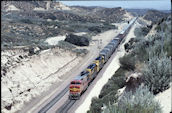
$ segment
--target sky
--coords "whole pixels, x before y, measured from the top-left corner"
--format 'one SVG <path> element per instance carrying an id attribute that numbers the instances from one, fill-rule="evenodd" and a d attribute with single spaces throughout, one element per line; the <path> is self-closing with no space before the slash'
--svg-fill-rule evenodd
<path id="1" fill-rule="evenodd" d="M 133 9 L 137 8 L 142 9 L 147 8 L 151 9 L 164 10 L 171 10 L 171 3 L 170 1 L 172 0 L 139 0 L 141 1 L 137 0 L 126 0 L 118 1 L 120 0 L 107 1 L 109 0 L 105 1 L 79 1 L 75 0 L 77 1 L 60 1 L 63 3 L 70 6 L 74 5 L 87 6 L 101 6 L 110 8 L 115 7 L 129 8 L 133 8 Z M 61 0 L 56 0 L 59 1 Z"/>

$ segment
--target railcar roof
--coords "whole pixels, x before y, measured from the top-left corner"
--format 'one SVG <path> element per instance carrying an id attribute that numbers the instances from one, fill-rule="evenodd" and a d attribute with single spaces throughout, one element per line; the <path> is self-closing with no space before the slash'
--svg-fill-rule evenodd
<path id="1" fill-rule="evenodd" d="M 107 47 L 103 49 L 105 50 L 106 54 L 110 49 L 111 48 Z"/>
<path id="2" fill-rule="evenodd" d="M 75 77 L 73 81 L 78 80 L 80 80 L 86 77 L 86 75 L 87 77 L 89 73 L 85 73 L 84 75 L 83 73 L 81 77 L 81 74 Z"/>
<path id="3" fill-rule="evenodd" d="M 121 39 L 118 37 L 116 37 L 116 38 L 111 41 L 117 42 Z"/>
<path id="4" fill-rule="evenodd" d="M 100 57 L 98 57 L 94 60 L 99 60 L 103 58 L 99 56 Z"/>
<path id="5" fill-rule="evenodd" d="M 84 76 L 85 75 L 90 73 L 87 71 L 82 71 L 80 74 L 80 76 Z"/>
<path id="6" fill-rule="evenodd" d="M 113 46 L 108 44 L 109 45 L 105 46 L 105 48 L 109 48 Z"/>
<path id="7" fill-rule="evenodd" d="M 90 64 L 87 68 L 91 69 L 95 67 L 97 65 L 93 63 L 94 64 Z"/>
<path id="8" fill-rule="evenodd" d="M 109 51 L 107 49 L 103 49 L 100 53 L 107 53 Z"/>
<path id="9" fill-rule="evenodd" d="M 79 75 L 75 77 L 73 81 L 78 80 L 80 80 L 85 77 Z"/>

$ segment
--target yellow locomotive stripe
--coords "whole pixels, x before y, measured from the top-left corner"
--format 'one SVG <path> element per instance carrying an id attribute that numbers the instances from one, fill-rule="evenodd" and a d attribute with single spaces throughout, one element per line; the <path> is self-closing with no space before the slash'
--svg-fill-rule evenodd
<path id="1" fill-rule="evenodd" d="M 104 63 L 105 62 L 104 57 L 103 55 L 102 57 L 102 62 Z"/>
<path id="2" fill-rule="evenodd" d="M 87 69 L 88 72 L 89 70 L 89 78 L 91 78 L 92 74 L 92 73 L 91 69 Z"/>
<path id="3" fill-rule="evenodd" d="M 70 88 L 70 91 L 76 92 L 81 90 L 77 88 L 76 88 Z"/>
<path id="4" fill-rule="evenodd" d="M 87 69 L 87 72 L 88 70 L 91 75 L 92 73 L 91 69 Z"/>
<path id="5" fill-rule="evenodd" d="M 99 70 L 99 60 L 95 60 L 94 63 L 95 63 L 97 68 L 97 73 Z"/>

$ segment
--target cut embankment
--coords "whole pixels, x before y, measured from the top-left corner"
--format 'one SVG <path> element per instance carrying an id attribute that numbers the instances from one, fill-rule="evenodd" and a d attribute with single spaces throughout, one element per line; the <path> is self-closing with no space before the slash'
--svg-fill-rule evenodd
<path id="1" fill-rule="evenodd" d="M 33 98 L 39 96 L 43 92 L 49 89 L 50 86 L 55 83 L 63 81 L 61 78 L 63 75 L 79 63 L 82 58 L 77 56 L 77 55 L 68 51 L 64 51 L 64 50 L 57 48 L 53 48 L 55 49 L 51 49 L 44 51 L 42 51 L 39 55 L 35 55 L 33 56 L 28 60 L 11 69 L 7 72 L 5 76 L 2 76 L 1 80 L 2 90 L 2 95 L 1 100 L 2 98 L 2 104 L 1 109 L 2 107 L 2 113 L 14 112 L 20 109 L 21 109 L 24 104 L 24 103 L 29 101 Z"/>

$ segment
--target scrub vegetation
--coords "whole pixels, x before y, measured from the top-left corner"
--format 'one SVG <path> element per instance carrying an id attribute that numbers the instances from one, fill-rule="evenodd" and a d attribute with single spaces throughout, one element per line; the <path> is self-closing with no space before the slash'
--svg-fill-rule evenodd
<path id="1" fill-rule="evenodd" d="M 134 94 L 131 92 L 124 93 L 124 95 L 117 104 L 110 105 L 106 107 L 102 113 L 162 113 L 161 108 L 159 103 L 154 100 L 154 95 L 150 92 L 148 88 L 144 86 L 140 86 L 136 91 Z"/>
<path id="2" fill-rule="evenodd" d="M 123 57 L 119 59 L 120 61 L 120 67 L 108 82 L 103 88 L 98 98 L 93 98 L 91 104 L 90 109 L 87 113 L 101 113 L 99 112 L 106 113 L 162 113 L 161 107 L 159 103 L 154 100 L 154 96 L 159 93 L 169 88 L 169 85 L 171 80 L 170 76 L 172 75 L 171 73 L 172 55 L 171 50 L 172 46 L 171 41 L 171 24 L 170 17 L 162 20 L 158 23 L 160 24 L 155 24 L 155 28 L 154 30 L 155 34 L 149 36 L 150 29 L 143 34 L 144 30 L 137 31 L 142 28 L 135 29 L 136 37 L 131 39 L 125 46 L 126 53 Z M 121 88 L 126 85 L 125 77 L 128 73 L 132 73 L 137 72 L 141 73 L 140 79 L 142 79 L 139 87 L 137 87 L 135 91 L 124 91 L 123 95 L 119 98 L 116 94 L 117 94 L 117 90 Z"/>

